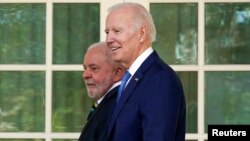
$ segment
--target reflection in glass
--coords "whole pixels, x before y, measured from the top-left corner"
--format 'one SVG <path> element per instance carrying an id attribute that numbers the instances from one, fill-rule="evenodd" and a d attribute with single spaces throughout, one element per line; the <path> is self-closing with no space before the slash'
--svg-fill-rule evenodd
<path id="1" fill-rule="evenodd" d="M 92 101 L 88 96 L 86 92 L 85 85 L 82 79 L 82 73 L 80 72 L 71 72 L 67 71 L 67 72 L 58 71 L 53 73 L 53 96 L 52 100 L 53 100 L 52 106 L 53 104 L 52 110 L 53 108 L 52 115 L 52 130 L 55 132 L 80 132 L 82 129 L 85 123 L 88 113 L 89 109 L 92 105 Z"/>
<path id="2" fill-rule="evenodd" d="M 186 118 L 186 128 L 188 133 L 196 133 L 197 131 L 197 95 L 198 86 L 197 85 L 197 72 L 177 72 L 177 73 L 181 80 L 181 82 L 183 86 L 186 99 Z"/>
<path id="3" fill-rule="evenodd" d="M 155 22 L 157 34 L 156 38 L 156 42 L 153 44 L 153 48 L 157 50 L 160 55 L 164 60 L 170 64 L 197 64 L 197 39 L 198 41 L 197 31 L 198 23 L 197 25 L 198 17 L 197 8 L 197 4 L 187 3 L 183 4 L 179 3 L 177 4 L 171 3 L 173 4 L 167 3 L 150 3 L 150 11 L 152 15 Z"/>
<path id="4" fill-rule="evenodd" d="M 0 42 L 0 63 L 3 64 L 43 64 L 45 61 L 45 4 L 5 4 L 1 3 L 0 6 L 0 37 L 1 35 Z"/>
<path id="5" fill-rule="evenodd" d="M 55 3 L 53 9 L 53 64 L 82 64 L 82 58 L 84 52 L 85 52 L 87 47 L 91 44 L 100 40 L 100 4 L 90 3 L 91 4 L 85 3 L 76 3 L 72 4 L 66 3 Z"/>
<path id="6" fill-rule="evenodd" d="M 206 72 L 205 77 L 205 121 L 206 125 L 209 124 L 250 124 L 250 119 L 249 121 L 250 113 L 250 86 L 250 72 Z"/>
<path id="7" fill-rule="evenodd" d="M 209 3 L 205 5 L 205 63 L 210 64 L 249 64 L 250 62 L 250 7 L 250 3 Z"/>
<path id="8" fill-rule="evenodd" d="M 43 72 L 5 72 L 1 71 L 0 74 L 0 132 L 15 132 L 19 131 L 30 132 L 44 132 L 45 121 L 44 116 L 45 118 L 45 77 L 44 79 L 45 73 Z"/>

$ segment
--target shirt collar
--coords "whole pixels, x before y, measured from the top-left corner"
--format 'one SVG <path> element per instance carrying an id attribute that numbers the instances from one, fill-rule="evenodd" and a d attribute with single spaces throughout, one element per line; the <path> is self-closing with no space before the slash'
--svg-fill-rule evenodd
<path id="1" fill-rule="evenodd" d="M 150 47 L 147 49 L 139 56 L 137 58 L 132 64 L 128 70 L 132 77 L 141 65 L 146 59 L 153 51 L 152 47 Z"/>
<path id="2" fill-rule="evenodd" d="M 106 94 L 99 99 L 97 100 L 98 106 L 107 94 L 109 92 L 114 88 L 122 83 L 121 82 L 121 81 L 114 83 L 111 87 L 106 93 Z"/>

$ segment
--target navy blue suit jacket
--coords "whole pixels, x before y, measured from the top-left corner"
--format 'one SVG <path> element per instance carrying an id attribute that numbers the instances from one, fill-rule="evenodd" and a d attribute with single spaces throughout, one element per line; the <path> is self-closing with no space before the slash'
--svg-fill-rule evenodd
<path id="1" fill-rule="evenodd" d="M 119 85 L 118 87 L 113 88 L 104 98 L 98 106 L 94 113 L 90 116 L 82 131 L 78 141 L 107 141 L 108 129 L 108 120 L 115 104 L 116 102 L 117 93 Z"/>
<path id="2" fill-rule="evenodd" d="M 119 101 L 116 105 L 112 114 L 111 119 L 109 125 L 109 141 L 185 141 L 186 115 L 185 99 L 183 89 L 179 79 L 173 69 L 161 60 L 155 51 L 142 63 L 142 64 L 136 72 L 132 77 L 127 85 Z"/>

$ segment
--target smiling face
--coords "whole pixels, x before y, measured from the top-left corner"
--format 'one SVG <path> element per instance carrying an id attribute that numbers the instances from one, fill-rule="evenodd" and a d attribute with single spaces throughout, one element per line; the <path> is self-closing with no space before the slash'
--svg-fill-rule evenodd
<path id="1" fill-rule="evenodd" d="M 113 65 L 108 59 L 105 53 L 105 48 L 103 47 L 95 47 L 89 49 L 84 58 L 83 67 L 84 67 L 83 78 L 87 89 L 88 95 L 89 97 L 94 99 L 97 100 L 102 97 L 117 80 L 116 79 L 116 75 L 115 70 Z"/>
<path id="2" fill-rule="evenodd" d="M 106 20 L 106 30 L 105 28 L 106 36 L 106 42 L 108 46 L 111 50 L 112 52 L 112 56 L 114 60 L 121 63 L 124 67 L 128 69 L 133 62 L 143 51 L 142 45 L 140 39 L 140 30 L 135 28 L 133 18 L 133 14 L 130 8 L 126 6 L 126 8 L 117 9 L 110 12 L 107 17 Z"/>

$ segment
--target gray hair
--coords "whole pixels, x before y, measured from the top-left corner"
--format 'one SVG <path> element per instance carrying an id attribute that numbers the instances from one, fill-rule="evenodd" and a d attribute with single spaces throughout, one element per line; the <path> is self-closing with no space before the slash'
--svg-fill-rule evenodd
<path id="1" fill-rule="evenodd" d="M 147 10 L 147 9 L 140 4 L 139 3 L 127 2 L 123 2 L 125 3 L 120 3 L 113 6 L 108 9 L 108 12 L 122 8 L 131 8 L 131 9 L 133 13 L 133 20 L 135 21 L 134 25 L 136 29 L 139 29 L 143 24 L 147 24 L 145 25 L 148 26 L 149 30 L 148 35 L 148 37 L 153 43 L 156 39 L 156 29 L 154 23 L 154 22 L 151 15 Z"/>
<path id="2" fill-rule="evenodd" d="M 90 45 L 87 50 L 88 51 L 94 48 L 101 48 L 103 52 L 104 53 L 106 58 L 106 62 L 107 62 L 114 68 L 118 67 L 119 66 L 121 65 L 113 60 L 111 52 L 108 47 L 106 43 L 107 42 L 104 42 L 100 41 L 102 42 L 97 42 Z"/>

